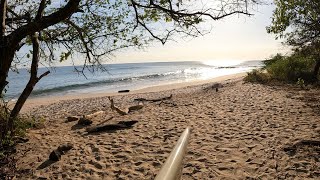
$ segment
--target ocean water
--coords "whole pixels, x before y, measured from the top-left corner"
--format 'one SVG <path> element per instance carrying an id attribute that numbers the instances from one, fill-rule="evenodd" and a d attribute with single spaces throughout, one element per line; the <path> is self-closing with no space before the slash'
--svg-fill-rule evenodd
<path id="1" fill-rule="evenodd" d="M 93 73 L 85 72 L 86 77 L 74 71 L 74 66 L 56 67 L 50 69 L 51 73 L 40 80 L 34 89 L 31 98 L 37 97 L 50 96 L 70 95 L 88 93 L 113 93 L 123 89 L 136 90 L 153 86 L 201 80 L 204 80 L 216 77 L 250 71 L 251 70 L 262 66 L 262 61 L 247 61 L 241 62 L 237 61 L 232 63 L 228 62 L 219 62 L 219 64 L 211 62 L 184 61 L 186 62 L 161 62 L 139 63 L 114 64 L 104 65 L 107 71 L 97 71 Z M 19 96 L 29 79 L 29 72 L 25 69 L 20 69 L 18 73 L 10 71 L 8 79 L 9 83 L 5 97 L 8 99 L 14 100 Z M 48 70 L 47 68 L 40 68 L 38 74 L 42 73 Z"/>

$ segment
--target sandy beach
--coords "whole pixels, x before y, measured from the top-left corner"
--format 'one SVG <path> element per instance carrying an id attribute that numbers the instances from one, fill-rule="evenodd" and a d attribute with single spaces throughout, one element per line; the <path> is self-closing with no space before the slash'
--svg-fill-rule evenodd
<path id="1" fill-rule="evenodd" d="M 296 150 L 290 150 L 294 144 L 303 140 L 320 140 L 320 121 L 319 106 L 313 105 L 320 100 L 306 101 L 306 97 L 313 93 L 313 98 L 318 98 L 313 90 L 309 91 L 242 82 L 243 74 L 190 84 L 173 85 L 142 90 L 123 95 L 115 94 L 99 94 L 77 97 L 65 97 L 30 100 L 23 112 L 43 117 L 45 121 L 45 128 L 28 130 L 27 137 L 30 141 L 18 145 L 15 156 L 18 170 L 25 173 L 17 175 L 16 179 L 145 179 L 153 179 L 157 174 L 174 146 L 180 135 L 186 127 L 191 127 L 192 130 L 182 173 L 182 180 L 199 179 L 320 179 L 320 151 L 319 146 L 303 145 L 296 146 Z M 65 123 L 67 116 L 86 115 L 100 111 L 104 112 L 92 118 L 92 126 L 103 123 L 115 123 L 126 120 L 134 120 L 139 121 L 130 129 L 126 129 L 113 132 L 105 132 L 93 134 L 86 134 L 86 127 L 76 126 L 77 122 Z M 166 97 L 172 94 L 172 99 L 160 102 L 144 102 L 141 110 L 132 112 L 127 115 L 121 115 L 111 109 L 107 96 L 112 96 L 117 107 L 123 108 L 139 104 L 133 99 L 138 98 L 152 99 Z M 63 156 L 60 160 L 43 168 L 43 164 L 47 162 L 50 152 L 62 144 L 71 143 L 74 147 Z M 222 85 L 217 91 L 211 87 L 218 82 Z"/>

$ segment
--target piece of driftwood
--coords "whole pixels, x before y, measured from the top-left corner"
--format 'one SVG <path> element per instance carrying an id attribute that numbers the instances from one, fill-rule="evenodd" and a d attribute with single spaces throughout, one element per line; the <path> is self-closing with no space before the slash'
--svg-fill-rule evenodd
<path id="1" fill-rule="evenodd" d="M 129 109 L 127 110 L 122 110 L 114 105 L 114 102 L 112 98 L 108 97 L 109 100 L 111 104 L 111 109 L 114 110 L 121 115 L 127 115 L 129 111 Z"/>
<path id="2" fill-rule="evenodd" d="M 114 118 L 112 117 L 109 118 L 105 120 L 106 121 L 101 122 L 98 124 L 96 125 L 100 125 L 106 123 L 108 121 L 112 120 Z"/>
<path id="3" fill-rule="evenodd" d="M 129 112 L 129 113 L 135 111 L 139 110 L 143 108 L 143 105 L 134 105 L 136 106 L 132 106 L 128 108 Z"/>
<path id="4" fill-rule="evenodd" d="M 171 94 L 170 96 L 156 99 L 152 99 L 138 98 L 134 99 L 134 101 L 144 101 L 157 102 L 166 100 L 170 100 L 171 99 L 173 95 Z"/>
<path id="5" fill-rule="evenodd" d="M 292 155 L 296 154 L 297 150 L 302 146 L 319 146 L 320 148 L 320 141 L 312 140 L 302 140 L 296 143 L 291 146 L 285 147 L 286 148 L 282 149 L 290 155 Z"/>
<path id="6" fill-rule="evenodd" d="M 108 97 L 108 98 L 110 101 L 111 105 L 111 109 L 116 111 L 117 112 L 121 115 L 126 115 L 131 112 L 139 110 L 143 108 L 143 105 L 139 105 L 131 106 L 130 107 L 125 109 L 126 110 L 123 110 L 119 108 L 114 105 L 114 102 L 112 98 Z"/>
<path id="7" fill-rule="evenodd" d="M 131 121 L 121 121 L 116 124 L 112 124 L 100 125 L 94 127 L 90 127 L 85 130 L 89 133 L 92 133 L 104 131 L 113 131 L 118 130 L 131 128 L 134 124 L 138 122 L 138 121 L 133 120 Z"/>
<path id="8" fill-rule="evenodd" d="M 73 145 L 69 144 L 63 144 L 65 145 L 61 145 L 56 149 L 51 152 L 49 156 L 49 160 L 55 161 L 59 161 L 61 159 L 61 155 L 64 155 L 65 153 L 73 148 Z"/>
<path id="9" fill-rule="evenodd" d="M 147 99 L 143 98 L 135 98 L 134 101 L 147 101 Z"/>
<path id="10" fill-rule="evenodd" d="M 86 118 L 90 118 L 89 119 L 101 114 L 105 112 L 103 111 L 99 111 L 95 112 L 91 114 L 85 116 Z"/>
<path id="11" fill-rule="evenodd" d="M 130 90 L 119 90 L 118 93 L 125 93 L 130 92 Z"/>

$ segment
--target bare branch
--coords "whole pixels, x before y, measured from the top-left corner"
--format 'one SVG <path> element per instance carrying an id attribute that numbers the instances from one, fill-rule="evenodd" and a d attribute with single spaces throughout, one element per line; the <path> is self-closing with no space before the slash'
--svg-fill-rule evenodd
<path id="1" fill-rule="evenodd" d="M 46 71 L 46 72 L 40 75 L 37 79 L 37 81 L 38 81 L 49 74 L 50 72 L 51 71 Z"/>
<path id="2" fill-rule="evenodd" d="M 174 10 L 165 8 L 159 5 L 154 3 L 153 0 L 150 0 L 150 4 L 149 6 L 140 4 L 134 1 L 134 0 L 130 0 L 132 1 L 132 4 L 134 4 L 137 6 L 145 8 L 158 9 L 169 14 L 170 15 L 176 15 L 185 17 L 196 16 L 207 16 L 214 20 L 218 20 L 231 15 L 236 14 L 242 14 L 250 16 L 253 14 L 251 14 L 246 11 L 234 11 L 227 13 L 221 14 L 223 15 L 213 16 L 212 14 L 208 13 L 204 12 L 206 11 L 201 12 L 185 13 L 181 11 Z"/>
<path id="3" fill-rule="evenodd" d="M 64 21 L 66 23 L 70 25 L 76 29 L 80 37 L 80 41 L 81 40 L 83 45 L 85 48 L 86 52 L 85 52 L 87 57 L 90 63 L 91 61 L 90 53 L 92 52 L 88 46 L 87 43 L 84 38 L 83 34 L 83 30 L 78 26 L 74 23 L 68 19 Z"/>

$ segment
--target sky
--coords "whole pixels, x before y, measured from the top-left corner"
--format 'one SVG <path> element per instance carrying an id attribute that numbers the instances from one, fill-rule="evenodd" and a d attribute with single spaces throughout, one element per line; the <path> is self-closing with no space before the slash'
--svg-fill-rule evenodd
<path id="1" fill-rule="evenodd" d="M 275 35 L 266 33 L 266 26 L 270 25 L 273 11 L 276 7 L 271 4 L 272 0 L 266 0 L 270 5 L 261 5 L 254 7 L 252 16 L 236 15 L 226 17 L 217 21 L 206 21 L 203 26 L 211 27 L 212 29 L 210 33 L 200 37 L 184 39 L 177 37 L 174 38 L 175 41 L 170 41 L 163 45 L 160 42 L 151 44 L 146 48 L 142 50 L 134 49 L 125 49 L 115 53 L 111 59 L 107 58 L 103 63 L 111 64 L 112 63 L 130 63 L 153 62 L 184 61 L 196 61 L 213 62 L 223 64 L 229 62 L 255 60 L 264 60 L 277 53 L 281 53 L 285 54 L 290 52 L 289 48 L 282 45 L 280 40 L 275 40 Z M 54 66 L 67 66 L 72 65 L 71 60 L 60 63 L 55 61 Z M 83 65 L 83 58 L 79 57 L 75 62 L 76 65 Z"/>
<path id="2" fill-rule="evenodd" d="M 146 62 L 173 61 L 218 61 L 233 60 L 237 61 L 252 60 L 263 60 L 279 52 L 284 53 L 289 52 L 289 48 L 282 45 L 280 40 L 276 41 L 274 35 L 266 33 L 266 26 L 271 24 L 272 13 L 275 7 L 274 5 L 263 5 L 255 8 L 254 15 L 249 17 L 236 15 L 218 21 L 208 22 L 212 29 L 210 34 L 195 38 L 186 40 L 179 38 L 175 38 L 175 41 L 168 42 L 164 45 L 159 43 L 155 43 L 143 50 L 137 50 L 129 49 L 115 54 L 110 63 Z"/>

